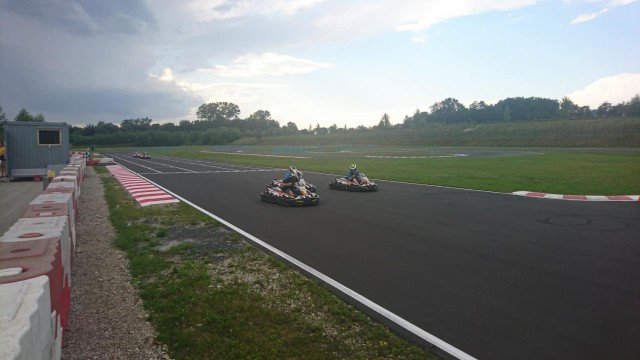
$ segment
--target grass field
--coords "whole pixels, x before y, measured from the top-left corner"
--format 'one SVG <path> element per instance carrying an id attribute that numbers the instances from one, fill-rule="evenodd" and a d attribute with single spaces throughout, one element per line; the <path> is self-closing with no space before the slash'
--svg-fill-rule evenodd
<path id="1" fill-rule="evenodd" d="M 219 359 L 278 359 L 285 358 L 308 359 L 433 359 L 434 353 L 403 340 L 343 302 L 321 286 L 244 242 L 238 234 L 222 231 L 220 224 L 182 203 L 159 207 L 139 208 L 113 180 L 105 176 L 104 181 L 112 221 L 118 232 L 117 245 L 128 253 L 133 276 L 159 340 L 167 346 L 174 359 L 214 358 Z M 302 170 L 340 175 L 355 161 L 371 178 L 504 192 L 524 190 L 563 194 L 618 195 L 640 195 L 640 152 L 621 149 L 569 150 L 565 149 L 445 148 L 418 146 L 407 140 L 400 145 L 384 146 L 359 141 L 318 144 L 313 141 L 251 145 L 246 141 L 230 146 L 210 146 L 98 149 L 99 152 L 124 151 L 129 153 L 146 150 L 154 157 L 163 155 L 284 168 L 293 163 Z M 185 241 L 184 235 L 195 228 L 205 233 L 204 243 L 225 243 L 221 249 Z M 507 153 L 500 156 L 454 156 L 466 152 Z M 159 250 L 169 240 L 178 241 L 179 245 L 163 251 Z"/>
<path id="2" fill-rule="evenodd" d="M 140 208 L 113 178 L 107 175 L 102 178 L 110 211 L 110 219 L 117 231 L 116 245 L 127 253 L 134 283 L 138 288 L 150 321 L 156 330 L 157 340 L 164 344 L 173 359 L 410 359 L 437 359 L 433 352 L 399 337 L 388 329 L 347 304 L 319 284 L 248 244 L 237 234 L 226 230 L 217 222 L 184 203 Z"/>
<path id="3" fill-rule="evenodd" d="M 430 124 L 422 128 L 410 129 L 393 129 L 339 133 L 324 135 L 307 135 L 264 137 L 260 139 L 248 138 L 238 140 L 236 144 L 257 145 L 339 145 L 343 144 L 393 146 L 458 146 L 507 147 L 511 146 L 524 147 L 640 147 L 640 118 L 618 118 L 616 119 L 567 120 L 480 124 Z"/>
<path id="4" fill-rule="evenodd" d="M 339 175 L 345 173 L 350 163 L 357 162 L 360 169 L 373 179 L 379 179 L 502 192 L 509 192 L 525 190 L 550 193 L 582 195 L 640 195 L 640 152 L 629 152 L 622 150 L 565 151 L 561 149 L 532 150 L 522 149 L 508 156 L 439 157 L 447 154 L 466 153 L 465 148 L 427 148 L 423 147 L 403 148 L 392 147 L 300 146 L 225 146 L 221 147 L 183 147 L 150 149 L 152 154 L 286 168 L 292 163 L 302 170 Z M 419 158 L 366 158 L 372 156 L 414 156 Z M 494 147 L 485 151 L 497 151 Z"/>

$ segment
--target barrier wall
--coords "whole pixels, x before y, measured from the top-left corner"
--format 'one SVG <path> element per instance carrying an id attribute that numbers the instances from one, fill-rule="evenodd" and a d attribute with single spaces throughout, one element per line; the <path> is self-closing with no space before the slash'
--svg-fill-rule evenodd
<path id="1" fill-rule="evenodd" d="M 39 276 L 28 280 L 0 285 L 0 302 L 3 306 L 0 311 L 0 359 L 37 359 L 48 360 L 60 357 L 61 348 L 53 342 L 56 329 L 55 318 L 52 323 L 51 314 L 49 310 L 51 302 L 49 286 L 49 278 L 45 276 Z M 11 341 L 15 338 L 19 338 L 20 342 Z"/>
<path id="2" fill-rule="evenodd" d="M 78 200 L 87 160 L 76 155 L 72 155 L 68 166 L 64 167 L 43 192 L 30 202 L 22 217 L 6 232 L 0 238 L 0 359 L 60 359 L 65 330 L 68 326 L 68 320 L 71 303 L 71 269 L 73 264 L 76 241 L 76 223 L 78 216 Z"/>

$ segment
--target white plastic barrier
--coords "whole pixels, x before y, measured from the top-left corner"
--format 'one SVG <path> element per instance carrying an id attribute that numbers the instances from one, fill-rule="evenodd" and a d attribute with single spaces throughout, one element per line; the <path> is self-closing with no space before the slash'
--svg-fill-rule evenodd
<path id="1" fill-rule="evenodd" d="M 0 359 L 9 360 L 41 360 L 60 359 L 61 353 L 61 342 L 55 343 L 55 316 L 50 313 L 51 302 L 48 276 L 40 276 L 35 278 L 13 283 L 0 284 Z M 10 271 L 0 272 L 0 277 L 11 272 Z"/>
<path id="2" fill-rule="evenodd" d="M 75 175 L 60 175 L 53 178 L 52 183 L 65 182 L 73 182 L 75 185 L 76 192 L 77 196 L 80 196 L 81 192 L 80 187 L 80 180 L 77 174 Z"/>
<path id="3" fill-rule="evenodd" d="M 77 176 L 79 181 L 79 187 L 81 187 L 81 185 L 83 178 L 83 174 L 80 167 L 69 166 L 65 166 L 59 173 L 60 176 Z"/>
<path id="4" fill-rule="evenodd" d="M 73 249 L 75 249 L 76 244 L 76 240 L 75 236 L 76 232 L 75 226 L 77 219 L 77 202 L 72 192 L 58 192 L 50 193 L 50 191 L 55 191 L 48 188 L 43 193 L 37 196 L 34 200 L 29 203 L 29 205 L 40 205 L 66 203 L 70 210 L 68 216 L 69 220 L 70 232 L 73 244 Z M 60 189 L 58 190 L 65 191 L 64 189 Z"/>

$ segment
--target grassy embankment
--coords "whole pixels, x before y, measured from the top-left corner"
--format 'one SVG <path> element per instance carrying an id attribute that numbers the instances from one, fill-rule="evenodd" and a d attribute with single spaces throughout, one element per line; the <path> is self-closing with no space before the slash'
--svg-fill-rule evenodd
<path id="1" fill-rule="evenodd" d="M 435 359 L 430 351 L 404 340 L 345 303 L 323 287 L 248 244 L 239 235 L 222 228 L 218 223 L 183 203 L 142 208 L 136 205 L 112 177 L 103 175 L 102 179 L 110 212 L 110 219 L 117 230 L 116 245 L 127 252 L 133 279 L 139 290 L 150 320 L 157 332 L 157 339 L 166 345 L 171 356 L 176 359 Z"/>
<path id="2" fill-rule="evenodd" d="M 475 124 L 454 124 L 450 125 L 434 124 L 415 129 L 395 129 L 349 133 L 339 133 L 327 135 L 320 135 L 263 137 L 259 141 L 255 138 L 244 138 L 235 143 L 240 144 L 263 145 L 283 145 L 287 144 L 308 145 L 340 145 L 344 144 L 357 145 L 402 146 L 469 146 L 492 147 L 640 147 L 640 118 L 610 119 L 545 121 L 520 123 L 499 123 L 479 125 Z"/>

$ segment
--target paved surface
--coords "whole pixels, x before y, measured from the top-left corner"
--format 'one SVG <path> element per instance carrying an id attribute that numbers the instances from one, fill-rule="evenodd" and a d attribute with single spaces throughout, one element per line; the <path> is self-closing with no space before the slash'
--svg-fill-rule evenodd
<path id="1" fill-rule="evenodd" d="M 0 178 L 0 207 L 2 210 L 2 216 L 0 216 L 0 235 L 5 233 L 22 215 L 26 209 L 29 202 L 30 202 L 43 191 L 43 182 L 36 182 L 29 180 L 18 180 L 11 182 L 6 178 Z"/>
<path id="2" fill-rule="evenodd" d="M 329 190 L 327 184 L 334 176 L 305 172 L 305 178 L 318 187 L 321 198 L 320 206 L 305 208 L 289 208 L 261 202 L 259 195 L 271 178 L 282 177 L 284 170 L 199 161 L 162 158 L 139 160 L 112 154 L 116 161 L 290 255 L 442 340 L 479 359 L 640 359 L 640 209 L 639 203 L 579 202 L 530 198 L 511 195 L 381 181 L 378 193 L 352 193 Z"/>

